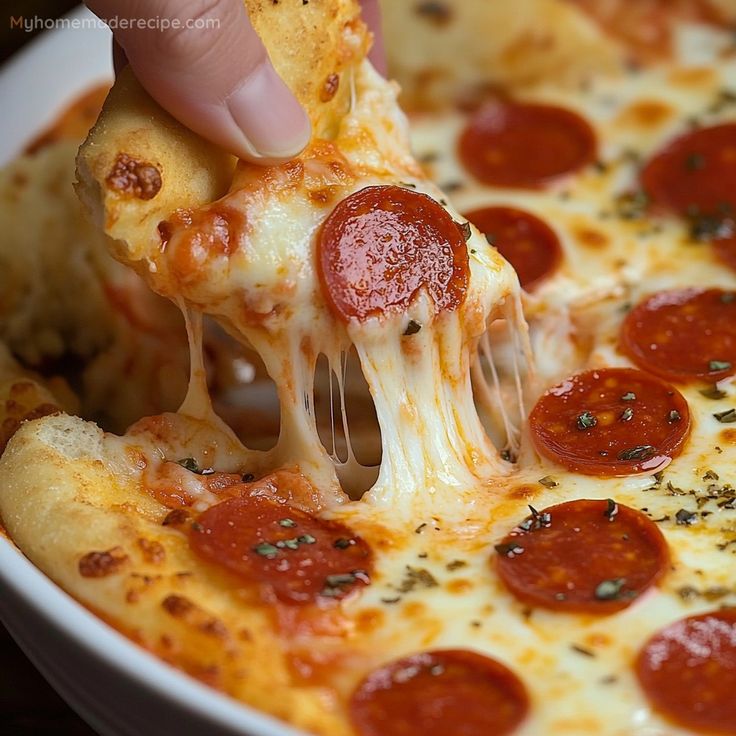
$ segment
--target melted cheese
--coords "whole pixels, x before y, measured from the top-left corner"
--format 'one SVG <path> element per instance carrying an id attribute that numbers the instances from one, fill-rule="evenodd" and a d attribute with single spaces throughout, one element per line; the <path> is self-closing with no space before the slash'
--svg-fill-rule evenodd
<path id="1" fill-rule="evenodd" d="M 436 315 L 428 298 L 418 298 L 407 314 L 345 326 L 327 308 L 314 265 L 314 240 L 321 224 L 334 203 L 367 186 L 398 182 L 444 202 L 442 193 L 421 177 L 408 153 L 406 123 L 395 104 L 395 89 L 364 63 L 354 78 L 355 101 L 333 143 L 316 142 L 300 161 L 266 172 L 240 163 L 229 194 L 217 202 L 172 222 L 166 249 L 148 256 L 149 278 L 155 288 L 217 316 L 235 337 L 257 351 L 278 390 L 281 412 L 279 441 L 268 459 L 275 466 L 297 464 L 321 490 L 327 504 L 347 501 L 337 477 L 348 487 L 360 485 L 366 474 L 349 447 L 345 463 L 326 452 L 316 428 L 313 389 L 317 357 L 326 355 L 332 373 L 338 375 L 345 356 L 354 345 L 376 408 L 382 439 L 382 461 L 378 479 L 368 498 L 379 505 L 413 504 L 415 497 L 450 489 L 452 494 L 471 489 L 480 478 L 509 471 L 483 430 L 473 402 L 470 375 L 477 344 L 489 322 L 502 317 L 518 332 L 524 322 L 518 302 L 518 282 L 512 270 L 475 230 L 468 240 L 470 283 L 466 301 L 458 312 Z M 210 405 L 192 388 L 181 412 L 203 418 Z M 427 327 L 412 337 L 402 336 L 410 318 Z M 202 387 L 204 367 L 193 363 L 193 384 Z M 463 218 L 447 206 L 457 223 Z"/>
<path id="2" fill-rule="evenodd" d="M 450 502 L 423 497 L 411 516 L 386 515 L 356 504 L 341 510 L 339 516 L 363 531 L 389 523 L 391 546 L 383 549 L 373 587 L 349 605 L 368 659 L 376 664 L 426 649 L 467 647 L 496 658 L 515 669 L 529 687 L 534 706 L 529 718 L 517 732 L 521 736 L 589 736 L 683 736 L 692 732 L 666 722 L 647 704 L 631 669 L 638 650 L 656 630 L 682 617 L 736 604 L 732 572 L 736 550 L 736 512 L 733 487 L 736 476 L 736 433 L 712 415 L 736 405 L 734 380 L 719 383 L 724 397 L 715 401 L 701 394 L 702 385 L 681 386 L 694 418 L 694 432 L 684 452 L 657 477 L 597 478 L 570 473 L 524 448 L 515 472 L 506 480 L 496 475 Z M 717 261 L 707 244 L 690 243 L 685 222 L 623 213 L 620 195 L 636 187 L 637 167 L 672 137 L 687 130 L 692 117 L 705 125 L 734 119 L 736 108 L 727 94 L 736 75 L 736 61 L 713 59 L 725 42 L 724 35 L 699 29 L 680 32 L 681 63 L 631 73 L 623 80 L 602 80 L 578 90 L 543 89 L 523 97 L 575 109 L 597 128 L 602 166 L 589 168 L 543 191 L 527 192 L 485 187 L 468 177 L 455 154 L 455 142 L 467 118 L 461 111 L 418 115 L 412 118 L 413 148 L 431 176 L 446 190 L 460 213 L 491 204 L 517 206 L 537 214 L 557 231 L 566 255 L 560 271 L 524 299 L 537 365 L 537 383 L 528 385 L 531 398 L 566 375 L 588 367 L 631 365 L 617 350 L 618 331 L 628 306 L 655 290 L 695 285 L 736 289 L 736 275 Z M 612 499 L 643 511 L 658 523 L 669 545 L 674 565 L 660 586 L 617 615 L 602 617 L 527 609 L 505 590 L 492 567 L 493 548 L 528 512 L 528 503 L 538 509 L 577 498 Z M 513 382 L 501 382 L 500 394 L 493 388 L 494 371 L 514 373 L 509 340 L 492 330 L 486 339 L 496 338 L 493 355 L 476 365 L 476 399 L 488 398 L 492 414 L 508 404 Z M 357 678 L 347 671 L 338 682 L 348 695 Z M 677 521 L 678 510 L 696 513 L 692 526 Z"/>

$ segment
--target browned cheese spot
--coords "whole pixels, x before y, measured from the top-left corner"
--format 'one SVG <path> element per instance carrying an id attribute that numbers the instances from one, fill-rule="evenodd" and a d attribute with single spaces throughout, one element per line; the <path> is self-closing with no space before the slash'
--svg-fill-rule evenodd
<path id="1" fill-rule="evenodd" d="M 586 227 L 582 227 L 575 230 L 575 235 L 580 244 L 591 249 L 597 250 L 605 248 L 609 242 L 608 236 L 604 233 L 593 228 Z"/>
<path id="2" fill-rule="evenodd" d="M 223 622 L 212 616 L 203 609 L 184 596 L 172 594 L 164 599 L 161 604 L 165 611 L 175 618 L 205 634 L 220 639 L 225 639 L 229 637 L 229 633 Z"/>
<path id="3" fill-rule="evenodd" d="M 79 560 L 78 567 L 80 573 L 83 577 L 94 578 L 101 578 L 118 572 L 123 565 L 129 560 L 128 555 L 124 553 L 123 549 L 118 546 L 105 551 L 92 551 L 86 554 Z"/>
<path id="4" fill-rule="evenodd" d="M 530 500 L 536 497 L 540 490 L 540 488 L 529 485 L 519 485 L 512 489 L 509 494 L 509 499 Z"/>
<path id="5" fill-rule="evenodd" d="M 336 187 L 328 187 L 330 186 L 314 190 L 309 192 L 309 196 L 312 201 L 313 202 L 318 205 L 326 205 L 331 203 L 335 198 L 338 192 Z"/>
<path id="6" fill-rule="evenodd" d="M 176 527 L 183 526 L 190 519 L 189 513 L 183 509 L 173 509 L 167 514 L 162 523 L 163 526 L 171 526 Z"/>
<path id="7" fill-rule="evenodd" d="M 340 82 L 340 76 L 336 73 L 331 73 L 326 78 L 320 93 L 320 100 L 325 103 L 331 101 L 337 93 Z"/>
<path id="8" fill-rule="evenodd" d="M 419 16 L 428 21 L 438 26 L 446 26 L 452 19 L 452 12 L 450 7 L 444 2 L 437 0 L 425 0 L 416 4 L 416 11 Z"/>
<path id="9" fill-rule="evenodd" d="M 714 70 L 709 67 L 696 67 L 690 67 L 678 68 L 672 71 L 669 76 L 669 80 L 673 85 L 697 89 L 707 89 L 714 86 L 717 82 L 718 78 Z"/>
<path id="10" fill-rule="evenodd" d="M 672 116 L 674 111 L 670 106 L 665 103 L 658 101 L 640 101 L 624 109 L 620 114 L 617 121 L 622 125 L 638 129 L 649 129 L 656 128 L 669 120 Z"/>
<path id="11" fill-rule="evenodd" d="M 143 538 L 139 538 L 137 541 L 139 547 L 146 562 L 157 565 L 164 563 L 166 556 L 165 549 L 161 543 Z"/>
<path id="12" fill-rule="evenodd" d="M 460 578 L 449 581 L 445 587 L 449 593 L 457 595 L 463 595 L 473 590 L 474 584 L 471 580 L 463 578 Z"/>
<path id="13" fill-rule="evenodd" d="M 119 193 L 135 197 L 139 199 L 148 200 L 156 196 L 162 185 L 161 175 L 157 167 L 150 163 L 136 160 L 127 154 L 121 153 L 117 157 L 113 166 L 106 179 L 107 185 L 113 190 Z"/>
<path id="14" fill-rule="evenodd" d="M 380 630 L 385 621 L 385 614 L 380 608 L 369 608 L 359 613 L 356 617 L 355 621 L 357 630 L 363 633 L 369 633 Z"/>

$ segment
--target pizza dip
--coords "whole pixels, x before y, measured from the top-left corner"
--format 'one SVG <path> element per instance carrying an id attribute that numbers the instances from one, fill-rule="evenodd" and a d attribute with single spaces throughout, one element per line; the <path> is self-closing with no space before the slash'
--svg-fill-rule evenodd
<path id="1" fill-rule="evenodd" d="M 171 118 L 146 94 L 129 69 L 120 74 L 77 158 L 77 192 L 115 258 L 137 272 L 133 294 L 146 285 L 182 310 L 189 356 L 189 387 L 175 413 L 164 403 L 117 434 L 81 405 L 11 347 L 0 383 L 5 407 L 0 512 L 8 536 L 50 578 L 134 642 L 206 684 L 309 733 L 325 736 L 688 736 L 736 734 L 736 50 L 732 28 L 736 7 L 730 0 L 633 1 L 519 0 L 512 5 L 478 0 L 384 2 L 389 57 L 399 85 L 380 76 L 365 58 L 371 42 L 355 0 L 245 2 L 278 71 L 310 114 L 315 135 L 303 154 L 284 165 L 262 167 L 234 159 Z M 251 386 L 234 405 L 216 345 L 227 345 Z M 150 365 L 185 348 L 172 329 L 152 342 Z M 131 333 L 153 331 L 170 313 L 156 300 L 143 325 L 128 321 Z"/>

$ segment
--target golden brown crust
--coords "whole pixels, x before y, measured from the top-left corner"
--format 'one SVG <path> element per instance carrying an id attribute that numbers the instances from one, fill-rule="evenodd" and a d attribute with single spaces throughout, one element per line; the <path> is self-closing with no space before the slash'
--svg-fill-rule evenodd
<path id="1" fill-rule="evenodd" d="M 77 160 L 79 183 L 76 191 L 101 228 L 115 239 L 123 239 L 132 232 L 136 235 L 131 254 L 136 261 L 159 240 L 158 224 L 178 208 L 193 208 L 217 198 L 227 191 L 234 166 L 234 159 L 183 126 L 155 103 L 139 84 L 130 69 L 126 68 L 118 77 L 105 103 L 101 115 L 83 146 Z M 148 171 L 146 179 L 160 181 L 160 185 L 146 187 L 146 197 L 132 196 L 137 188 L 142 193 L 141 183 L 119 186 L 121 161 L 132 171 Z"/>
<path id="2" fill-rule="evenodd" d="M 360 9 L 356 0 L 311 0 L 306 4 L 298 0 L 276 3 L 271 0 L 245 0 L 250 19 L 269 52 L 275 68 L 309 113 L 317 137 L 333 137 L 341 119 L 350 107 L 351 95 L 349 74 L 366 55 L 371 39 L 360 17 Z"/>
<path id="3" fill-rule="evenodd" d="M 0 460 L 3 488 L 0 497 L 0 514 L 9 534 L 31 560 L 62 587 L 113 626 L 153 653 L 208 685 L 315 734 L 346 736 L 350 731 L 339 712 L 335 712 L 330 691 L 297 678 L 291 669 L 285 640 L 273 613 L 260 601 L 257 592 L 243 588 L 226 573 L 199 560 L 190 550 L 186 533 L 191 520 L 179 525 L 169 523 L 170 511 L 146 492 L 139 469 L 144 457 L 131 439 L 124 442 L 104 434 L 93 424 L 62 414 L 22 425 Z"/>
<path id="4" fill-rule="evenodd" d="M 77 193 L 100 227 L 113 239 L 113 254 L 145 276 L 158 292 L 171 296 L 178 289 L 167 287 L 154 264 L 168 240 L 168 223 L 217 200 L 240 185 L 243 173 L 234 178 L 235 159 L 180 124 L 148 96 L 128 67 L 119 76 L 106 101 L 101 116 L 80 150 L 77 162 Z M 254 26 L 262 37 L 276 68 L 310 114 L 316 141 L 333 138 L 340 133 L 340 124 L 353 103 L 355 76 L 367 52 L 371 38 L 359 16 L 360 10 L 357 0 L 313 0 L 309 3 L 295 2 L 274 3 L 269 0 L 248 0 L 247 7 Z M 250 179 L 262 177 L 265 187 L 273 171 L 259 167 L 251 167 Z M 311 157 L 309 150 L 302 158 Z"/>
<path id="5" fill-rule="evenodd" d="M 324 0 L 275 4 L 270 1 L 247 3 L 254 25 L 263 37 L 274 64 L 309 111 L 315 136 L 300 156 L 284 165 L 264 167 L 234 159 L 187 129 L 158 107 L 142 88 L 128 68 L 119 76 L 98 122 L 79 152 L 77 193 L 111 240 L 114 257 L 133 267 L 155 291 L 218 317 L 227 329 L 240 322 L 257 324 L 285 312 L 291 305 L 297 282 L 311 266 L 311 254 L 300 245 L 299 261 L 287 252 L 291 246 L 280 230 L 291 224 L 290 244 L 306 242 L 333 205 L 360 181 L 399 181 L 422 174 L 410 155 L 405 122 L 396 103 L 396 87 L 377 75 L 365 59 L 369 40 L 356 0 Z M 276 253 L 284 256 L 280 273 L 268 269 Z"/>
<path id="6" fill-rule="evenodd" d="M 61 412 L 64 404 L 39 377 L 23 369 L 14 361 L 5 347 L 0 342 L 0 455 L 11 438 L 25 422 Z M 69 408 L 68 402 L 65 408 Z"/>

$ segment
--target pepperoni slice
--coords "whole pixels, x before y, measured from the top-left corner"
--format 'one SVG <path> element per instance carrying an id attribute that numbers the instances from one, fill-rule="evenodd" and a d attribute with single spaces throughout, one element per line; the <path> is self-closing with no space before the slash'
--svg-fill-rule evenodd
<path id="1" fill-rule="evenodd" d="M 597 146 L 594 132 L 589 124 L 577 113 L 560 107 L 536 104 L 494 103 L 480 109 L 468 123 L 459 140 L 459 155 L 466 169 L 483 183 L 498 187 L 539 188 L 564 175 L 571 173 L 594 161 Z"/>
<path id="2" fill-rule="evenodd" d="M 533 442 L 540 453 L 570 470 L 590 475 L 613 476 L 655 471 L 662 468 L 681 451 L 690 431 L 690 416 L 687 402 L 675 388 L 655 377 L 634 369 L 608 368 L 588 371 L 571 377 L 546 392 L 537 403 L 528 419 Z"/>
<path id="3" fill-rule="evenodd" d="M 691 214 L 716 215 L 726 208 L 733 210 L 736 205 L 736 122 L 695 130 L 677 138 L 651 159 L 641 173 L 641 184 L 654 205 L 681 214 Z"/>
<path id="4" fill-rule="evenodd" d="M 732 268 L 736 269 L 736 123 L 728 123 L 694 131 L 677 138 L 651 159 L 641 173 L 642 186 L 655 206 L 689 217 L 692 222 L 694 238 L 712 242 L 716 255 Z"/>
<path id="5" fill-rule="evenodd" d="M 469 212 L 464 216 L 478 228 L 516 270 L 522 287 L 530 291 L 557 269 L 562 257 L 562 252 L 559 240 L 554 231 L 543 221 L 531 213 L 511 207 L 486 207 Z"/>
<path id="6" fill-rule="evenodd" d="M 719 238 L 712 241 L 714 251 L 720 260 L 731 268 L 736 270 L 736 233 L 734 236 L 726 238 Z M 734 227 L 736 230 L 736 223 Z"/>
<path id="7" fill-rule="evenodd" d="M 736 372 L 736 292 L 729 292 L 718 289 L 701 289 L 691 288 L 657 292 L 640 303 L 627 315 L 620 333 L 621 349 L 641 368 L 671 381 L 686 382 L 701 379 L 717 381 Z"/>
<path id="8" fill-rule="evenodd" d="M 343 524 L 322 520 L 279 500 L 257 495 L 245 495 L 219 503 L 201 514 L 190 535 L 190 544 L 195 552 L 208 561 L 215 563 L 248 580 L 266 585 L 281 603 L 297 605 L 340 599 L 370 582 L 369 575 L 372 556 L 368 545 Z"/>
<path id="9" fill-rule="evenodd" d="M 324 295 L 336 315 L 346 321 L 354 318 L 363 321 L 370 317 L 405 311 L 421 288 L 427 290 L 437 310 L 454 310 L 464 301 L 469 279 L 468 255 L 462 230 L 445 209 L 429 196 L 399 186 L 378 186 L 362 189 L 340 202 L 325 222 L 318 237 L 318 263 Z"/>
<path id="10" fill-rule="evenodd" d="M 516 598 L 527 604 L 561 611 L 609 614 L 625 608 L 661 578 L 669 563 L 667 544 L 657 525 L 641 512 L 608 500 L 577 500 L 550 507 L 540 512 L 536 510 L 497 545 L 497 569 L 503 582 Z"/>
<path id="11" fill-rule="evenodd" d="M 641 650 L 635 667 L 638 679 L 648 699 L 662 713 L 676 723 L 694 731 L 733 736 L 736 731 L 736 610 L 732 608 L 690 617 L 676 622 L 654 635 Z"/>
<path id="12" fill-rule="evenodd" d="M 529 710 L 529 700 L 524 686 L 516 675 L 497 661 L 467 650 L 439 650 L 403 658 L 374 671 L 358 686 L 350 701 L 351 719 L 359 736 L 407 736 L 411 734 L 426 736 L 447 736 L 451 733 L 466 736 L 503 736 L 510 733 L 521 723 Z"/>

